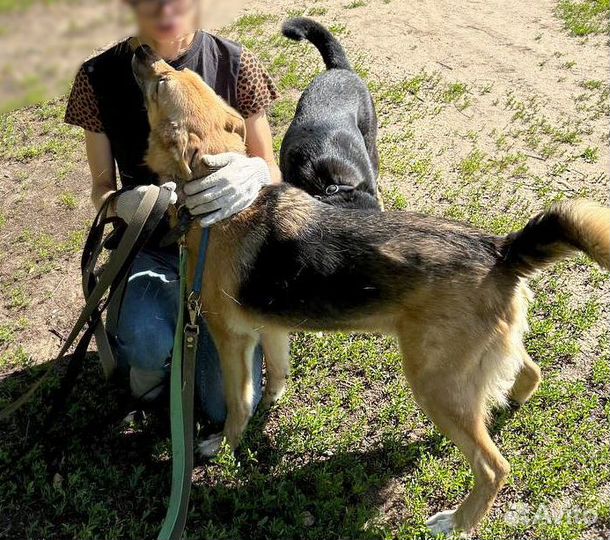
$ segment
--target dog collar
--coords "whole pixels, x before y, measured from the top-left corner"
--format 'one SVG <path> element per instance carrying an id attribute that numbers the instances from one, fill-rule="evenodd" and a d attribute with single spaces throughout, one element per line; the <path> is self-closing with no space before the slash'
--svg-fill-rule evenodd
<path id="1" fill-rule="evenodd" d="M 356 190 L 355 186 L 350 185 L 336 184 L 331 184 L 326 187 L 324 191 L 324 195 L 319 195 L 313 196 L 320 201 L 324 196 L 331 196 L 340 192 L 348 192 Z"/>
<path id="2" fill-rule="evenodd" d="M 349 185 L 335 184 L 331 184 L 325 188 L 325 194 L 328 196 L 333 195 L 337 193 L 342 191 L 347 192 L 355 190 L 355 186 Z"/>

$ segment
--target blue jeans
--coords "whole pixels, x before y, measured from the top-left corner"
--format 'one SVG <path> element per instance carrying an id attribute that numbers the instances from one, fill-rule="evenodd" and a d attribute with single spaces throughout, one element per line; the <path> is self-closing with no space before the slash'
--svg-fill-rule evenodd
<path id="1" fill-rule="evenodd" d="M 145 249 L 137 255 L 128 280 L 119 317 L 115 339 L 119 367 L 126 369 L 133 367 L 145 370 L 164 370 L 168 376 L 179 307 L 179 261 L 176 255 Z M 213 423 L 223 423 L 226 417 L 226 410 L 222 377 L 218 354 L 212 339 L 203 320 L 201 320 L 196 371 L 197 394 L 204 412 Z M 259 344 L 254 354 L 253 361 L 254 410 L 262 397 L 262 350 Z"/>

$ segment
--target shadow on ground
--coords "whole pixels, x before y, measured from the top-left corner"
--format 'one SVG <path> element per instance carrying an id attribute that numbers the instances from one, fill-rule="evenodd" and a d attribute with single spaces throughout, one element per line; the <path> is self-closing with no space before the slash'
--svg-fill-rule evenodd
<path id="1" fill-rule="evenodd" d="M 106 538 L 155 538 L 164 515 L 170 487 L 171 455 L 167 406 L 158 406 L 136 424 L 125 424 L 122 420 L 134 405 L 121 381 L 104 382 L 99 372 L 95 356 L 89 355 L 84 372 L 78 380 L 64 411 L 47 433 L 40 437 L 40 429 L 50 405 L 50 397 L 57 380 L 51 382 L 11 420 L 0 427 L 0 538 L 33 538 L 32 532 L 46 531 L 45 539 Z M 310 455 L 296 455 L 278 450 L 262 429 L 268 419 L 261 413 L 254 420 L 244 445 L 235 458 L 228 453 L 214 461 L 199 464 L 195 471 L 187 538 L 322 538 L 383 538 L 382 533 L 369 523 L 379 514 L 384 490 L 390 482 L 416 467 L 422 453 L 438 453 L 442 445 L 441 437 L 433 437 L 404 446 L 397 443 L 382 443 L 371 450 Z M 15 372 L 0 380 L 0 407 L 16 398 L 45 371 L 45 365 L 33 369 Z"/>

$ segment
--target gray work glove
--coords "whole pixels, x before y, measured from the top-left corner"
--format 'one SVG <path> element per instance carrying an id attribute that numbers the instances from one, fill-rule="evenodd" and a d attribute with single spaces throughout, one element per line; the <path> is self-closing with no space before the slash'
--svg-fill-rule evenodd
<path id="1" fill-rule="evenodd" d="M 183 189 L 186 196 L 185 205 L 193 216 L 200 216 L 207 214 L 199 220 L 202 227 L 208 227 L 245 209 L 253 203 L 262 187 L 272 183 L 271 177 L 268 165 L 261 157 L 249 157 L 236 153 L 223 153 L 223 154 L 203 156 L 203 160 L 209 168 L 215 171 L 205 177 L 193 180 L 185 184 Z"/>
<path id="2" fill-rule="evenodd" d="M 139 186 L 135 188 L 120 194 L 115 201 L 115 211 L 116 215 L 128 224 L 132 219 L 149 187 L 150 186 Z M 167 182 L 160 187 L 163 188 L 170 189 L 172 193 L 170 200 L 170 204 L 175 204 L 177 200 L 176 185 L 174 182 Z"/>

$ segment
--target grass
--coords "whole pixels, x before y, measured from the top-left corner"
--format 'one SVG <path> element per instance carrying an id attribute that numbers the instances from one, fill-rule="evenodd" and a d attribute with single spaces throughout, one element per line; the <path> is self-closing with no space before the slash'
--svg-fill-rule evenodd
<path id="1" fill-rule="evenodd" d="M 186 537 L 201 539 L 425 539 L 424 520 L 434 512 L 456 506 L 470 489 L 473 479 L 462 454 L 425 418 L 400 374 L 400 356 L 393 339 L 376 335 L 296 333 L 292 341 L 293 375 L 286 397 L 267 415 L 257 414 L 236 457 L 226 451 L 213 461 L 197 465 Z M 606 201 L 603 191 L 602 145 L 589 134 L 587 123 L 602 108 L 606 82 L 591 79 L 581 82 L 577 90 L 591 96 L 589 109 L 575 116 L 552 115 L 541 97 L 516 89 L 506 92 L 486 83 L 481 89 L 462 81 L 448 80 L 438 72 L 412 70 L 401 79 L 389 81 L 368 74 L 368 61 L 352 54 L 374 94 L 380 122 L 379 146 L 383 195 L 388 208 L 419 211 L 464 220 L 500 235 L 519 227 L 549 202 L 591 190 L 593 197 Z M 494 439 L 513 467 L 508 483 L 476 537 L 485 540 L 574 540 L 605 535 L 610 523 L 609 429 L 610 335 L 606 327 L 608 276 L 580 257 L 549 269 L 531 283 L 536 295 L 530 309 L 527 349 L 543 369 L 544 382 L 533 400 L 514 414 L 498 410 L 493 426 Z M 66 418 L 27 455 L 25 436 L 35 434 L 48 404 L 46 389 L 8 426 L 0 426 L 0 538 L 111 539 L 155 537 L 166 509 L 170 478 L 168 422 L 163 413 L 155 410 L 141 423 L 122 425 L 127 399 L 125 381 L 104 383 L 92 357 L 70 400 Z M 31 189 L 31 174 L 42 167 L 48 177 L 46 190 L 59 184 L 48 200 L 76 232 L 55 234 L 61 224 L 45 227 L 16 203 L 0 213 L 0 241 L 10 250 L 12 279 L 2 284 L 0 313 L 10 315 L 0 322 L 0 405 L 19 395 L 39 373 L 37 366 L 45 356 L 25 340 L 50 326 L 39 321 L 54 317 L 51 327 L 57 326 L 58 301 L 40 299 L 40 279 L 46 275 L 78 280 L 64 268 L 82 247 L 84 226 L 77 218 L 86 198 L 76 192 L 75 182 L 85 169 L 80 159 L 81 134 L 61 124 L 64 102 L 59 100 L 0 116 L 0 160 L 24 190 Z M 276 151 L 295 109 L 299 93 L 323 67 L 314 48 L 278 37 L 276 17 L 254 13 L 239 19 L 226 35 L 245 43 L 267 64 L 283 95 L 270 112 Z M 484 118 L 467 119 L 464 129 L 451 132 L 449 118 L 460 117 L 481 99 L 497 102 L 496 109 L 507 117 L 507 127 L 490 131 Z M 567 174 L 581 164 L 595 171 L 582 182 Z M 331 26 L 338 35 L 349 33 L 340 19 Z M 72 318 L 60 311 L 65 326 Z"/>
<path id="2" fill-rule="evenodd" d="M 367 4 L 368 3 L 363 0 L 355 0 L 345 5 L 346 10 L 347 9 L 353 9 L 366 6 Z"/>
<path id="3" fill-rule="evenodd" d="M 582 159 L 588 163 L 594 163 L 598 161 L 599 157 L 599 148 L 587 147 L 583 152 L 581 155 Z"/>
<path id="4" fill-rule="evenodd" d="M 485 163 L 485 154 L 480 151 L 481 150 L 476 149 L 471 152 L 459 163 L 458 168 L 460 174 L 466 178 L 471 177 L 477 173 L 483 170 Z"/>
<path id="5" fill-rule="evenodd" d="M 607 33 L 609 29 L 610 0 L 560 0 L 557 7 L 558 14 L 563 21 L 565 27 L 573 36 L 587 36 L 593 34 L 598 34 Z"/>
<path id="6" fill-rule="evenodd" d="M 71 192 L 65 192 L 60 195 L 59 202 L 65 209 L 70 210 L 74 210 L 78 205 L 78 200 L 75 194 Z"/>
<path id="7" fill-rule="evenodd" d="M 68 162 L 74 160 L 79 148 L 74 142 L 82 139 L 82 130 L 65 124 L 61 121 L 65 110 L 65 99 L 58 99 L 26 108 L 29 122 L 23 122 L 24 110 L 18 110 L 0 114 L 0 160 L 13 160 L 25 163 L 31 160 L 47 156 L 62 158 Z"/>

